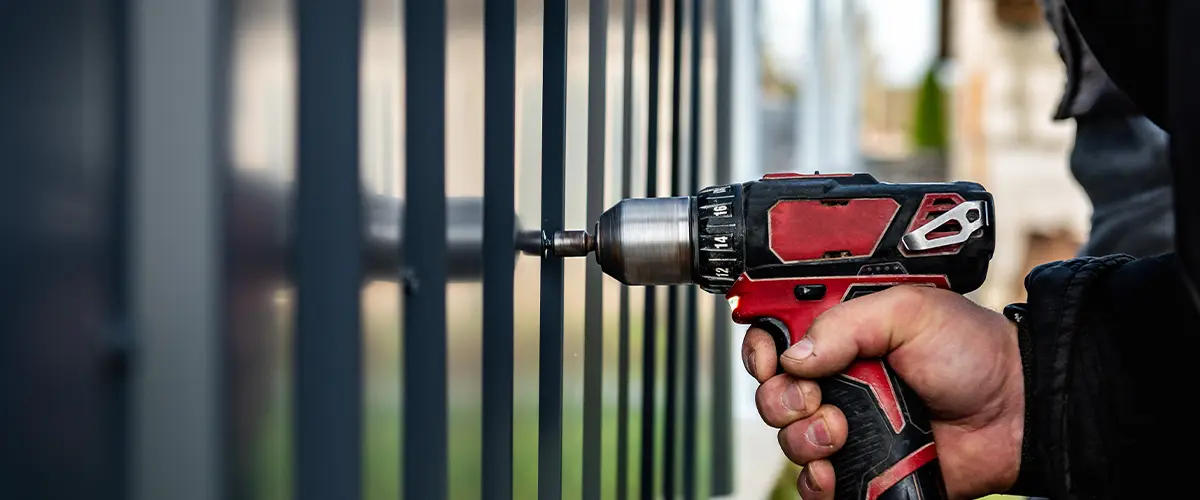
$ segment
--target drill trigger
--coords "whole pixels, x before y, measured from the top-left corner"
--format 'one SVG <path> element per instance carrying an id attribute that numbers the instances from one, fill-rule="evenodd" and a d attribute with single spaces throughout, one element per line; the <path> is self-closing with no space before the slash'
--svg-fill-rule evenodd
<path id="1" fill-rule="evenodd" d="M 777 351 L 777 355 L 780 355 L 790 347 L 791 343 L 790 329 L 781 321 L 777 319 L 769 317 L 763 317 L 755 320 L 752 324 L 753 327 L 761 329 L 769 333 L 775 342 Z M 782 367 L 779 368 L 781 374 Z"/>

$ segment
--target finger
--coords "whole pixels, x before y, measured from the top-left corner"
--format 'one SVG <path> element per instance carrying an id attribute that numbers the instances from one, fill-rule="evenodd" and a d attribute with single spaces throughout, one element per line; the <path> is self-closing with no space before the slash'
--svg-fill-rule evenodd
<path id="1" fill-rule="evenodd" d="M 821 394 L 818 384 L 814 381 L 798 379 L 786 374 L 780 374 L 769 379 L 756 390 L 756 404 L 761 417 L 769 426 L 780 429 L 800 419 L 811 416 L 819 407 Z"/>
<path id="2" fill-rule="evenodd" d="M 778 439 L 785 456 L 794 463 L 801 465 L 814 461 L 827 458 L 843 446 L 847 437 L 847 424 L 843 413 L 832 405 L 823 405 L 811 416 L 788 425 L 779 432 Z"/>
<path id="3" fill-rule="evenodd" d="M 817 460 L 807 464 L 803 469 L 797 479 L 797 489 L 803 500 L 830 500 L 834 499 L 835 476 L 831 463 L 826 460 Z"/>
<path id="4" fill-rule="evenodd" d="M 745 368 L 759 383 L 763 383 L 776 374 L 778 367 L 777 362 L 778 354 L 773 337 L 765 331 L 757 328 L 750 328 L 744 338 L 742 349 L 742 357 Z"/>
<path id="5" fill-rule="evenodd" d="M 802 378 L 823 378 L 841 372 L 856 358 L 880 357 L 898 348 L 936 319 L 937 308 L 930 305 L 943 298 L 942 294 L 958 295 L 928 287 L 898 286 L 886 290 L 842 303 L 828 310 L 817 318 L 803 338 L 782 354 L 780 361 L 786 372 Z"/>

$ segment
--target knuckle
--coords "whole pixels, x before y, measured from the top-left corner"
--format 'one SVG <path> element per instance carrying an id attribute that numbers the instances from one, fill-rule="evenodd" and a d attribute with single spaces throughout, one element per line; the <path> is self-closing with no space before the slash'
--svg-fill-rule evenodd
<path id="1" fill-rule="evenodd" d="M 835 330 L 840 318 L 846 304 L 850 304 L 850 302 L 845 302 L 829 309 L 816 316 L 806 332 L 806 336 L 811 336 L 815 338 L 824 336 L 823 331 L 832 329 Z"/>
<path id="2" fill-rule="evenodd" d="M 887 290 L 891 294 L 895 301 L 905 305 L 910 306 L 921 303 L 929 299 L 931 288 L 924 286 L 904 285 L 900 285 Z"/>

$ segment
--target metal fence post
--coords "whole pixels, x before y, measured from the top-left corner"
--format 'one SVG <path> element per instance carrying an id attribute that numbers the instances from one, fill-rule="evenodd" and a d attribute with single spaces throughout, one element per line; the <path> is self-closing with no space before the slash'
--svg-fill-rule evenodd
<path id="1" fill-rule="evenodd" d="M 514 259 L 509 249 L 514 248 L 515 224 L 513 214 L 515 195 L 515 80 L 516 6 L 514 0 L 486 0 L 485 5 L 484 45 L 485 91 L 485 148 L 483 309 L 483 407 L 482 480 L 485 498 L 508 499 L 513 497 L 513 469 Z"/>
<path id="2" fill-rule="evenodd" d="M 658 290 L 654 286 L 645 288 L 643 341 L 642 450 L 640 460 L 641 498 L 646 500 L 655 498 L 656 473 L 655 468 L 656 448 L 655 435 L 657 351 L 657 308 Z M 659 116 L 659 75 L 661 51 L 662 0 L 649 0 L 648 27 L 649 50 L 648 65 L 648 116 L 646 152 L 646 197 L 657 197 L 659 170 L 658 152 Z"/>
<path id="3" fill-rule="evenodd" d="M 678 409 L 680 396 L 679 359 L 682 353 L 680 338 L 681 320 L 695 312 L 686 309 L 687 304 L 685 295 L 691 291 L 689 286 L 669 286 L 668 293 L 666 339 L 665 344 L 666 352 L 664 396 L 666 400 L 664 421 L 662 475 L 662 495 L 666 498 L 676 498 L 677 484 L 679 478 L 677 460 L 678 454 L 679 420 Z M 684 124 L 681 119 L 683 46 L 685 0 L 673 0 L 671 4 L 672 13 L 671 32 L 672 40 L 671 45 L 670 136 L 669 150 L 671 187 L 670 196 L 686 196 L 686 171 L 682 161 L 682 136 Z"/>
<path id="4" fill-rule="evenodd" d="M 0 11 L 0 67 L 5 68 L 0 84 L 0 168 L 4 176 L 0 188 L 0 233 L 5 237 L 0 249 L 0 437 L 0 491 L 9 498 L 57 498 L 130 499 L 130 456 L 131 332 L 127 321 L 131 306 L 127 209 L 129 142 L 128 98 L 131 55 L 126 44 L 129 27 L 146 28 L 122 0 L 74 2 L 6 2 Z M 207 23 L 186 34 L 207 36 Z M 154 336 L 155 350 L 163 344 Z"/>
<path id="5" fill-rule="evenodd" d="M 299 499 L 349 499 L 361 496 L 362 345 L 360 295 L 362 283 L 362 202 L 359 169 L 359 62 L 361 31 L 361 4 L 356 0 L 297 0 L 296 5 L 298 52 L 298 125 L 296 253 L 295 267 L 297 291 L 295 352 L 296 494 Z"/>
<path id="6" fill-rule="evenodd" d="M 599 499 L 601 495 L 602 421 L 604 411 L 602 407 L 604 335 L 603 273 L 594 259 L 587 259 L 585 284 L 585 316 L 583 442 L 583 466 L 582 497 L 586 500 Z M 598 220 L 605 207 L 605 143 L 607 75 L 606 65 L 607 59 L 608 0 L 589 0 L 588 104 L 587 183 L 586 217 L 588 221 Z"/>
<path id="7" fill-rule="evenodd" d="M 702 438 L 697 431 L 698 425 L 699 383 L 699 335 L 698 320 L 699 310 L 697 304 L 701 291 L 693 287 L 687 291 L 687 328 L 684 333 L 684 351 L 685 367 L 684 372 L 685 394 L 683 453 L 683 495 L 686 500 L 696 498 L 697 493 L 696 464 L 697 440 Z M 701 142 L 704 138 L 702 130 L 701 86 L 701 69 L 704 52 L 703 41 L 704 27 L 704 0 L 691 0 L 690 46 L 690 99 L 688 104 L 690 111 L 689 166 L 688 193 L 697 193 L 702 187 L 699 181 L 701 173 Z M 705 300 L 712 300 L 706 295 Z"/>
<path id="8" fill-rule="evenodd" d="M 618 403 L 616 489 L 617 499 L 623 500 L 627 499 L 630 461 L 629 456 L 629 404 L 631 379 L 630 374 L 630 295 L 627 287 L 622 286 L 620 292 L 620 308 L 618 350 Z M 637 6 L 634 0 L 623 0 L 623 69 L 622 94 L 623 98 L 621 116 L 622 121 L 621 198 L 628 198 L 632 195 L 633 157 L 633 84 L 634 35 L 637 18 Z"/>
<path id="9" fill-rule="evenodd" d="M 713 380 L 713 392 L 712 445 L 710 449 L 712 454 L 711 495 L 716 496 L 730 495 L 734 492 L 733 473 L 734 463 L 732 395 L 732 326 L 730 316 L 722 297 L 717 297 L 718 304 L 715 310 L 712 360 Z M 737 0 L 715 0 L 716 44 L 716 71 L 715 148 L 717 179 L 718 184 L 734 182 L 732 171 L 732 98 L 733 69 L 732 64 L 732 2 Z"/>
<path id="10" fill-rule="evenodd" d="M 543 259 L 541 269 L 539 433 L 539 498 L 552 499 L 562 496 L 563 369 L 563 263 L 560 258 Z M 566 125 L 566 62 L 567 11 L 566 0 L 545 0 L 543 16 L 542 187 L 542 230 L 548 234 L 564 228 L 564 193 Z"/>
<path id="11" fill-rule="evenodd" d="M 404 228 L 405 263 L 402 276 L 404 300 L 404 361 L 403 498 L 436 500 L 446 498 L 448 489 L 448 439 L 446 286 L 447 266 L 445 173 L 446 121 L 445 111 L 446 31 L 446 5 L 444 0 L 404 0 L 404 14 L 406 94 L 405 99 L 406 121 L 405 133 L 406 169 Z"/>
<path id="12" fill-rule="evenodd" d="M 221 333 L 224 310 L 219 304 L 223 286 L 221 201 L 226 186 L 221 171 L 224 150 L 223 88 L 228 62 L 222 47 L 228 37 L 228 22 L 222 1 L 167 3 L 144 0 L 132 2 L 131 27 L 136 46 L 132 47 L 133 133 L 131 184 L 131 321 L 139 343 L 134 388 L 134 498 L 146 499 L 209 500 L 222 496 L 222 436 L 220 403 Z"/>

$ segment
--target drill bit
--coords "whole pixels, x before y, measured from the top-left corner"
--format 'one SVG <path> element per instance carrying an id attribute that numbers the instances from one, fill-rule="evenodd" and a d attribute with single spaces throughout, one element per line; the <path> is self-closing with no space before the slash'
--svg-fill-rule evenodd
<path id="1" fill-rule="evenodd" d="M 584 230 L 566 230 L 564 231 L 556 231 L 551 238 L 549 238 L 547 249 L 551 255 L 562 257 L 579 257 L 586 256 L 596 248 L 596 243 L 591 234 Z"/>
<path id="2" fill-rule="evenodd" d="M 595 239 L 585 230 L 564 230 L 555 232 L 549 236 L 540 231 L 522 231 L 517 238 L 517 249 L 528 255 L 538 255 L 546 257 L 580 257 L 585 256 L 596 249 Z"/>

